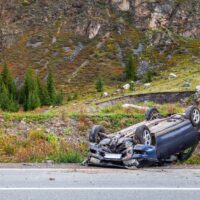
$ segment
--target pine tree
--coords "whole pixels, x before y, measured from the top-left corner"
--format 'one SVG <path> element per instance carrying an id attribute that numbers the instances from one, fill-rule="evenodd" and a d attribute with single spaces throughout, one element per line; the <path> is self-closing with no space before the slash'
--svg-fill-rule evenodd
<path id="1" fill-rule="evenodd" d="M 56 94 L 56 89 L 54 80 L 52 72 L 53 71 L 49 68 L 48 72 L 47 83 L 47 88 L 51 103 L 52 104 L 56 104 L 57 95 Z"/>
<path id="2" fill-rule="evenodd" d="M 37 78 L 38 92 L 40 100 L 42 106 L 49 105 L 51 104 L 51 101 L 48 93 L 47 86 L 47 85 L 42 82 L 39 77 L 38 75 Z"/>
<path id="3" fill-rule="evenodd" d="M 16 112 L 19 111 L 20 106 L 19 105 L 17 101 L 12 98 L 11 98 L 9 102 L 9 106 L 8 111 L 12 112 Z"/>
<path id="4" fill-rule="evenodd" d="M 29 94 L 27 104 L 27 110 L 33 110 L 40 106 L 40 99 L 38 95 L 37 90 L 33 90 L 35 91 L 31 91 Z"/>
<path id="5" fill-rule="evenodd" d="M 22 100 L 24 107 L 25 110 L 32 110 L 40 106 L 40 101 L 38 89 L 38 86 L 35 73 L 34 72 L 31 68 L 29 68 L 26 73 L 25 78 L 24 85 L 22 89 L 22 95 L 23 99 Z"/>
<path id="6" fill-rule="evenodd" d="M 153 71 L 150 69 L 149 69 L 144 76 L 143 81 L 145 83 L 153 82 L 152 81 Z"/>
<path id="7" fill-rule="evenodd" d="M 126 67 L 126 76 L 127 80 L 131 80 L 136 81 L 137 77 L 136 66 L 135 60 L 134 62 L 133 57 L 131 54 L 128 58 L 128 59 Z"/>
<path id="8" fill-rule="evenodd" d="M 61 105 L 64 99 L 64 94 L 62 88 L 57 96 L 56 103 L 57 105 Z"/>
<path id="9" fill-rule="evenodd" d="M 104 90 L 104 83 L 102 79 L 101 78 L 97 78 L 99 79 L 96 81 L 96 88 L 97 92 L 103 92 Z"/>
<path id="10" fill-rule="evenodd" d="M 8 90 L 5 85 L 4 82 L 1 88 L 0 99 L 0 106 L 2 110 L 9 110 L 9 103 L 10 99 L 9 98 L 9 94 Z"/>
<path id="11" fill-rule="evenodd" d="M 5 84 L 5 87 L 7 87 L 10 97 L 16 99 L 17 97 L 17 92 L 16 85 L 9 69 L 5 63 L 1 74 L 3 83 Z"/>
<path id="12" fill-rule="evenodd" d="M 15 112 L 19 110 L 19 105 L 17 101 L 17 92 L 15 83 L 9 70 L 6 64 L 5 64 L 3 68 L 2 72 L 0 76 L 0 107 L 2 110 Z"/>

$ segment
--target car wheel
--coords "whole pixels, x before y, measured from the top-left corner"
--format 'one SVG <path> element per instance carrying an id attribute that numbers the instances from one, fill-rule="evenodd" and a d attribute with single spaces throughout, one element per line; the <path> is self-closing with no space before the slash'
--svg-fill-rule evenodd
<path id="1" fill-rule="evenodd" d="M 148 128 L 148 127 L 144 125 L 145 126 L 141 126 L 136 129 L 135 134 L 136 140 L 140 143 L 138 144 L 153 145 L 154 143 L 154 142 L 152 134 Z"/>
<path id="2" fill-rule="evenodd" d="M 96 126 L 93 126 L 90 132 L 89 139 L 90 142 L 95 143 L 99 143 L 101 141 L 102 137 L 101 138 L 101 133 L 105 133 L 105 131 L 104 127 L 98 125 L 94 125 Z"/>
<path id="3" fill-rule="evenodd" d="M 195 150 L 197 146 L 198 145 L 195 145 L 179 153 L 178 156 L 177 155 L 179 161 L 182 162 L 183 162 L 187 160 L 191 157 L 192 154 Z"/>
<path id="4" fill-rule="evenodd" d="M 185 113 L 185 117 L 190 120 L 194 127 L 199 127 L 200 125 L 200 111 L 197 107 L 193 106 L 190 106 L 186 111 Z"/>
<path id="5" fill-rule="evenodd" d="M 145 116 L 146 120 L 149 121 L 156 119 L 158 119 L 160 115 L 159 110 L 158 112 L 157 108 L 153 107 L 154 108 L 150 108 L 146 111 Z"/>

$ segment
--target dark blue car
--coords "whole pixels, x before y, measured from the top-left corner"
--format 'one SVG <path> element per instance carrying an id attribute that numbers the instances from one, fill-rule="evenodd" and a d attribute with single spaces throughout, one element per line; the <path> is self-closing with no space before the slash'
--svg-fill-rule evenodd
<path id="1" fill-rule="evenodd" d="M 91 131 L 89 139 L 90 141 L 90 152 L 87 164 L 91 165 L 124 167 L 128 168 L 133 167 L 139 167 L 157 165 L 161 165 L 167 162 L 185 161 L 191 156 L 197 146 L 200 139 L 200 112 L 198 108 L 194 106 L 190 106 L 184 114 L 176 114 L 165 116 L 160 115 L 156 108 L 150 108 L 146 113 L 146 121 L 137 124 L 112 134 L 106 134 L 104 128 L 101 126 L 94 126 Z"/>

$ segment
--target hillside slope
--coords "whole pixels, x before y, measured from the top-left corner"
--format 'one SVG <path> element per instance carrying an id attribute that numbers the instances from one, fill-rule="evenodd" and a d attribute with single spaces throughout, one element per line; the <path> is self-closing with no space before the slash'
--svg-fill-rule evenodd
<path id="1" fill-rule="evenodd" d="M 16 79 L 19 83 L 27 67 L 31 66 L 45 79 L 47 72 L 47 67 L 52 66 L 58 85 L 62 85 L 66 92 L 78 91 L 87 92 L 94 90 L 94 82 L 98 76 L 102 76 L 107 86 L 116 88 L 121 85 L 124 78 L 124 68 L 128 54 L 132 53 L 138 64 L 138 72 L 140 76 L 144 75 L 148 68 L 154 68 L 156 72 L 155 75 L 155 86 L 168 83 L 167 77 L 170 72 L 178 73 L 181 78 L 178 82 L 174 82 L 176 88 L 178 83 L 177 89 L 181 89 L 182 81 L 188 79 L 188 75 L 193 88 L 200 80 L 200 66 L 199 61 L 200 55 L 199 51 L 200 45 L 200 0 L 189 1 L 183 0 L 69 0 L 1 0 L 0 5 L 0 25 L 1 29 L 0 34 L 1 61 L 0 66 L 5 59 L 12 71 L 16 75 Z M 169 90 L 165 87 L 160 87 L 164 90 Z M 142 85 L 138 89 L 143 90 Z M 188 73 L 184 74 L 187 69 Z"/>

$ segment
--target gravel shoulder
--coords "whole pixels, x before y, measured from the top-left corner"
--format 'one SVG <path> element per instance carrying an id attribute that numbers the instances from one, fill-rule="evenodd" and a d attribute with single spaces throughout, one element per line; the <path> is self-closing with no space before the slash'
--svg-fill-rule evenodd
<path id="1" fill-rule="evenodd" d="M 159 170 L 161 171 L 167 169 L 165 170 L 172 169 L 200 169 L 200 165 L 170 165 L 159 167 L 153 167 L 138 169 L 137 168 L 133 169 L 128 169 L 112 168 L 94 167 L 82 166 L 84 165 L 78 164 L 61 164 L 33 163 L 0 163 L 0 169 L 59 169 L 76 172 L 77 171 L 95 171 L 97 172 L 106 171 L 110 172 L 115 171 L 119 171 L 123 172 L 124 171 L 128 172 L 137 170 L 140 171 L 147 171 L 145 170 L 155 171 Z"/>

